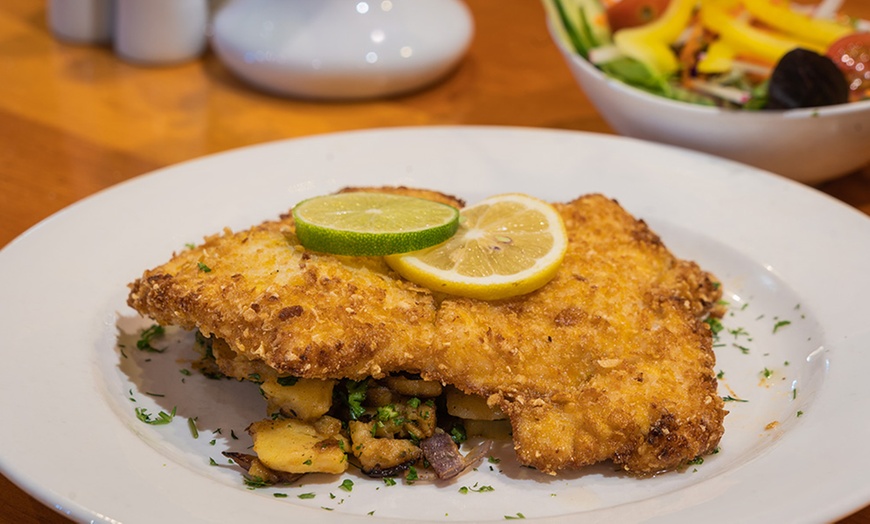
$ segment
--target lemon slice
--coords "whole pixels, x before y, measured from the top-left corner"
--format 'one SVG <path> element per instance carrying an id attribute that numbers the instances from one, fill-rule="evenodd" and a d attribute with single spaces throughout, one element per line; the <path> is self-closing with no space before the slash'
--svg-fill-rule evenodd
<path id="1" fill-rule="evenodd" d="M 416 197 L 372 192 L 353 192 L 320 196 L 302 201 L 294 207 L 293 212 L 297 236 L 301 244 L 309 250 L 341 255 L 360 256 L 378 256 L 415 251 L 444 242 L 457 231 L 459 220 L 459 210 L 448 205 Z"/>
<path id="2" fill-rule="evenodd" d="M 505 194 L 488 198 L 461 211 L 460 227 L 455 235 L 443 244 L 417 252 L 386 257 L 388 264 L 404 278 L 435 291 L 485 300 L 494 300 L 528 293 L 543 286 L 554 277 L 564 257 L 567 247 L 567 236 L 561 216 L 550 204 L 524 194 Z"/>

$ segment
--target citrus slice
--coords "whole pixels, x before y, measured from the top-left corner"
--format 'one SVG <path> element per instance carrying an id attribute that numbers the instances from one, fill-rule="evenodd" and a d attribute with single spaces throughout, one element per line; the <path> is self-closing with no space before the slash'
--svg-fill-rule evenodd
<path id="1" fill-rule="evenodd" d="M 567 236 L 561 216 L 550 204 L 524 194 L 505 194 L 488 198 L 461 211 L 462 218 L 457 233 L 443 244 L 416 252 L 386 257 L 388 264 L 404 278 L 435 291 L 485 300 L 494 300 L 528 293 L 543 286 L 555 276 L 567 250 Z"/>
<path id="2" fill-rule="evenodd" d="M 296 205 L 293 210 L 297 236 L 301 244 L 309 250 L 341 255 L 360 256 L 378 256 L 415 251 L 444 242 L 457 231 L 460 212 L 452 206 L 415 197 L 373 192 L 352 192 L 320 196 L 305 200 Z"/>

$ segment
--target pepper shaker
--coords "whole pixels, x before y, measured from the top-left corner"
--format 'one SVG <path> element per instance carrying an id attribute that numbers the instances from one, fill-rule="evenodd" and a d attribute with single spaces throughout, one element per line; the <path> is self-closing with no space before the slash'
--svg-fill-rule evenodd
<path id="1" fill-rule="evenodd" d="M 61 40 L 78 43 L 105 43 L 111 40 L 113 20 L 113 0 L 49 0 L 47 6 L 47 22 L 50 29 L 55 36 Z"/>
<path id="2" fill-rule="evenodd" d="M 147 65 L 156 65 L 176 63 L 196 58 L 205 50 L 209 15 L 209 0 L 116 0 L 114 47 L 116 54 L 123 59 L 135 63 Z"/>

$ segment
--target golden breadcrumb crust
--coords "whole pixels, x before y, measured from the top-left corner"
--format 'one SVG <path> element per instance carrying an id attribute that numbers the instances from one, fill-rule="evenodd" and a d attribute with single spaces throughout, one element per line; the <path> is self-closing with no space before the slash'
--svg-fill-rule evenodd
<path id="1" fill-rule="evenodd" d="M 242 378 L 255 367 L 266 365 L 284 374 L 313 378 L 363 378 L 407 370 L 481 396 L 510 416 L 518 460 L 550 474 L 609 460 L 634 473 L 649 474 L 677 467 L 696 457 L 713 451 L 722 436 L 725 411 L 717 391 L 711 333 L 703 318 L 714 311 L 721 292 L 715 279 L 692 262 L 677 259 L 643 221 L 636 220 L 612 200 L 594 193 L 557 206 L 569 234 L 569 251 L 556 277 L 543 288 L 524 296 L 493 302 L 438 295 L 401 279 L 380 258 L 342 257 L 306 251 L 297 241 L 289 215 L 240 232 L 224 231 L 195 248 L 174 255 L 168 263 L 146 272 L 130 285 L 129 306 L 160 323 L 198 330 L 225 343 L 219 359 L 225 373 Z M 463 201 L 439 193 L 407 188 L 377 188 L 441 201 L 460 207 Z"/>

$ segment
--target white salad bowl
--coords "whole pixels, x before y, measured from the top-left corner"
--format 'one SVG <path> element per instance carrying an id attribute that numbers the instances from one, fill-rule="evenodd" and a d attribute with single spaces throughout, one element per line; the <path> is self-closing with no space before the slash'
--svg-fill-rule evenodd
<path id="1" fill-rule="evenodd" d="M 809 184 L 816 184 L 859 169 L 870 162 L 870 100 L 822 107 L 784 110 L 737 110 L 698 105 L 656 96 L 609 77 L 562 41 L 552 22 L 548 21 L 550 33 L 577 82 L 608 124 L 619 134 L 693 149 L 742 162 Z"/>

